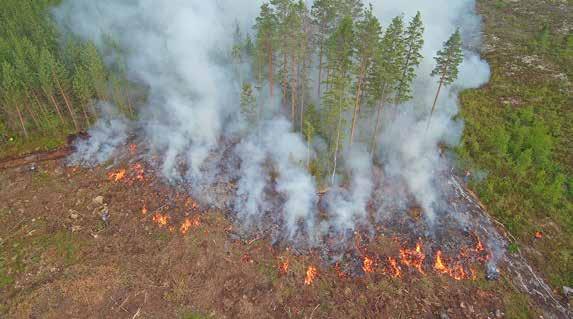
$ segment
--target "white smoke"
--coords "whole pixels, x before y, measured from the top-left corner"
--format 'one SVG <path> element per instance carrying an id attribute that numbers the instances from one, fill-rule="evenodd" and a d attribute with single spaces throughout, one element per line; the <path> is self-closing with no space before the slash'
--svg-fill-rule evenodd
<path id="1" fill-rule="evenodd" d="M 76 150 L 68 159 L 69 163 L 87 165 L 89 166 L 98 164 L 109 160 L 113 155 L 118 146 L 124 145 L 128 137 L 127 134 L 129 122 L 107 102 L 98 102 L 96 106 L 100 113 L 100 117 L 94 125 L 89 129 L 89 139 L 84 139 L 80 138 L 75 142 L 74 146 Z"/>
<path id="2" fill-rule="evenodd" d="M 382 23 L 387 26 L 392 17 L 403 14 L 407 17 L 413 17 L 417 11 L 421 13 L 425 28 L 422 53 L 424 57 L 417 71 L 417 77 L 414 83 L 414 99 L 385 112 L 385 125 L 380 135 L 378 149 L 384 165 L 384 171 L 390 177 L 401 177 L 406 184 L 408 190 L 424 210 L 426 219 L 429 223 L 433 223 L 436 211 L 444 201 L 443 192 L 437 185 L 436 180 L 449 166 L 446 159 L 440 156 L 439 144 L 456 145 L 462 133 L 463 125 L 459 120 L 454 120 L 454 116 L 458 113 L 458 93 L 461 89 L 474 88 L 484 84 L 489 80 L 490 70 L 488 64 L 480 58 L 476 52 L 464 50 L 464 58 L 457 81 L 450 87 L 442 88 L 436 110 L 431 119 L 431 125 L 427 128 L 430 110 L 438 87 L 437 79 L 429 76 L 435 65 L 434 57 L 437 51 L 441 49 L 443 44 L 456 29 L 460 28 L 465 46 L 478 47 L 481 39 L 481 20 L 475 12 L 475 0 L 439 0 L 435 1 L 415 0 L 410 1 L 390 0 L 373 1 L 374 9 Z"/>
<path id="3" fill-rule="evenodd" d="M 147 104 L 140 108 L 138 122 L 153 150 L 161 156 L 161 172 L 171 181 L 187 180 L 190 184 L 215 178 L 217 167 L 208 162 L 212 153 L 220 151 L 222 140 L 239 140 L 232 155 L 240 159 L 237 178 L 237 192 L 233 204 L 238 218 L 248 227 L 259 227 L 262 220 L 268 216 L 284 225 L 284 237 L 292 240 L 303 235 L 312 241 L 318 234 L 316 183 L 305 167 L 307 148 L 301 136 L 293 131 L 290 123 L 276 114 L 277 103 L 261 96 L 258 104 L 263 106 L 263 118 L 256 131 L 244 135 L 239 103 L 240 85 L 229 57 L 236 22 L 245 30 L 250 31 L 263 0 L 173 0 L 168 2 L 148 0 L 66 0 L 53 11 L 60 26 L 85 40 L 92 40 L 102 49 L 110 35 L 121 47 L 130 79 L 148 89 Z M 397 0 L 373 1 L 375 12 L 386 26 L 395 15 L 404 14 L 410 17 L 421 11 L 426 28 L 422 62 L 414 87 L 415 100 L 397 107 L 397 112 L 385 112 L 386 122 L 379 139 L 385 174 L 403 179 L 409 191 L 424 209 L 430 222 L 441 199 L 440 190 L 434 186 L 435 176 L 448 165 L 439 155 L 437 144 L 441 142 L 456 144 L 463 125 L 451 119 L 457 112 L 457 90 L 482 85 L 489 78 L 489 68 L 476 54 L 467 51 L 456 86 L 443 90 L 430 130 L 425 131 L 429 112 L 437 83 L 429 75 L 433 67 L 433 56 L 456 28 L 461 27 L 464 38 L 479 43 L 480 23 L 473 10 L 474 0 L 401 1 Z M 327 228 L 339 231 L 355 228 L 357 224 L 366 222 L 368 205 L 374 186 L 371 157 L 358 146 L 344 155 L 343 165 L 350 180 L 348 185 L 334 186 L 326 197 L 330 220 L 326 222 Z M 78 156 L 106 160 L 109 148 L 117 147 L 122 139 L 116 139 L 99 158 L 100 145 L 109 138 L 103 131 L 109 128 L 114 135 L 124 136 L 108 125 L 98 124 L 92 136 L 91 147 L 80 149 Z M 187 171 L 181 171 L 181 162 L 186 163 Z M 281 204 L 275 202 L 277 196 L 281 198 Z"/>

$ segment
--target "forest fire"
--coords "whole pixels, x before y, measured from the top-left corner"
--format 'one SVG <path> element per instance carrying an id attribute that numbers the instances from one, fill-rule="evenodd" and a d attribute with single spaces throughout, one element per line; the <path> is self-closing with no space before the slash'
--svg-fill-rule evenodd
<path id="1" fill-rule="evenodd" d="M 367 256 L 365 256 L 363 261 L 363 265 L 362 268 L 365 273 L 372 273 L 373 271 L 374 263 L 373 259 Z"/>
<path id="2" fill-rule="evenodd" d="M 108 175 L 108 179 L 111 181 L 116 182 L 123 180 L 126 176 L 126 171 L 125 169 L 121 169 L 119 170 L 114 172 L 110 172 Z"/>
<path id="3" fill-rule="evenodd" d="M 316 278 L 318 274 L 318 272 L 317 268 L 313 266 L 309 266 L 306 272 L 305 282 L 304 280 L 305 285 L 311 285 L 314 281 Z"/>
<path id="4" fill-rule="evenodd" d="M 158 227 L 162 227 L 167 225 L 168 223 L 168 219 L 169 219 L 168 215 L 164 215 L 158 212 L 154 214 L 152 220 L 160 226 Z"/>
<path id="5" fill-rule="evenodd" d="M 134 174 L 136 180 L 141 182 L 144 181 L 145 177 L 144 176 L 144 169 L 142 164 L 138 163 L 136 163 L 130 168 L 133 170 Z"/>
<path id="6" fill-rule="evenodd" d="M 400 251 L 400 259 L 401 263 L 407 266 L 417 269 L 420 273 L 425 274 L 422 267 L 425 259 L 425 255 L 422 250 L 422 245 L 419 241 L 416 245 L 415 249 L 401 248 Z"/>
<path id="7" fill-rule="evenodd" d="M 389 267 L 390 275 L 395 278 L 397 278 L 401 277 L 401 269 L 398 264 L 396 259 L 391 257 L 388 257 Z"/>
<path id="8" fill-rule="evenodd" d="M 474 271 L 472 269 L 471 274 L 467 273 L 461 263 L 457 262 L 451 267 L 448 266 L 443 259 L 442 252 L 438 250 L 435 257 L 434 268 L 437 272 L 449 275 L 452 278 L 456 280 L 470 279 L 475 279 L 476 276 Z"/>
<path id="9" fill-rule="evenodd" d="M 192 227 L 198 227 L 200 224 L 200 220 L 198 216 L 193 217 L 195 218 L 185 218 L 179 229 L 181 234 L 183 235 L 187 234 Z"/>
<path id="10" fill-rule="evenodd" d="M 280 262 L 279 263 L 279 274 L 284 275 L 286 275 L 288 273 L 289 267 L 289 263 L 288 259 Z"/>

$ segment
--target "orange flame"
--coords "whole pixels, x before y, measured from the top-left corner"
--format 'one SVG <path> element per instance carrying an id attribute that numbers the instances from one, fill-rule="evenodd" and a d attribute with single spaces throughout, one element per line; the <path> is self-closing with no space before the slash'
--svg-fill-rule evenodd
<path id="1" fill-rule="evenodd" d="M 142 164 L 138 163 L 137 163 L 132 166 L 132 170 L 135 171 L 135 178 L 139 181 L 144 181 L 145 177 L 144 176 L 144 172 L 145 172 L 143 167 Z"/>
<path id="2" fill-rule="evenodd" d="M 439 272 L 446 274 L 456 280 L 460 280 L 470 278 L 474 278 L 475 280 L 476 275 L 473 269 L 471 271 L 471 276 L 467 273 L 462 265 L 458 262 L 454 264 L 451 268 L 447 266 L 447 264 L 443 261 L 442 256 L 442 252 L 437 250 L 436 254 L 436 258 L 434 264 L 434 269 Z"/>
<path id="3" fill-rule="evenodd" d="M 305 282 L 304 280 L 305 285 L 311 285 L 315 279 L 318 274 L 317 268 L 313 266 L 309 266 L 306 272 Z"/>
<path id="4" fill-rule="evenodd" d="M 280 274 L 284 275 L 288 273 L 289 266 L 289 262 L 288 259 L 279 263 L 279 274 Z"/>
<path id="5" fill-rule="evenodd" d="M 157 223 L 160 227 L 164 226 L 168 224 L 168 217 L 167 215 L 163 215 L 159 213 L 155 213 L 152 219 L 155 223 Z"/>
<path id="6" fill-rule="evenodd" d="M 400 268 L 397 263 L 397 261 L 395 258 L 389 257 L 388 258 L 388 259 L 390 267 L 390 275 L 395 278 L 397 278 L 401 277 L 401 272 Z"/>
<path id="7" fill-rule="evenodd" d="M 434 265 L 434 269 L 442 273 L 448 273 L 448 269 L 442 260 L 442 252 L 438 250 L 436 253 L 436 259 Z"/>
<path id="8" fill-rule="evenodd" d="M 400 249 L 400 253 L 401 261 L 404 265 L 417 269 L 420 273 L 424 274 L 423 267 L 423 263 L 425 259 L 425 256 L 422 250 L 422 244 L 418 242 L 416 245 L 415 249 L 411 249 L 405 248 Z"/>
<path id="9" fill-rule="evenodd" d="M 476 237 L 477 241 L 477 243 L 475 249 L 476 252 L 480 252 L 484 251 L 484 247 L 482 243 L 479 238 L 480 237 Z"/>
<path id="10" fill-rule="evenodd" d="M 187 218 L 186 218 L 182 224 L 181 223 L 180 230 L 181 234 L 185 235 L 190 229 L 192 227 L 196 227 L 200 225 L 200 220 L 198 216 L 196 216 L 191 219 Z"/>
<path id="11" fill-rule="evenodd" d="M 199 208 L 198 204 L 191 198 L 189 198 L 191 197 L 187 198 L 185 202 L 185 206 L 186 208 L 195 210 Z"/>
<path id="12" fill-rule="evenodd" d="M 146 215 L 148 211 L 146 204 L 145 203 L 142 209 L 141 208 L 142 215 Z"/>
<path id="13" fill-rule="evenodd" d="M 363 265 L 362 268 L 365 273 L 372 273 L 373 271 L 374 262 L 373 261 L 371 257 L 365 256 L 363 261 Z"/>
<path id="14" fill-rule="evenodd" d="M 346 274 L 341 268 L 339 263 L 337 262 L 334 267 L 335 271 L 336 271 L 337 275 L 340 279 L 342 279 L 346 278 L 347 275 Z"/>
<path id="15" fill-rule="evenodd" d="M 461 280 L 465 278 L 467 278 L 466 274 L 463 268 L 460 264 L 456 264 L 450 271 L 450 276 L 456 280 Z"/>
<path id="16" fill-rule="evenodd" d="M 117 182 L 125 178 L 126 172 L 126 170 L 125 169 L 121 169 L 116 172 L 112 172 L 108 174 L 108 179 L 111 181 Z"/>
<path id="17" fill-rule="evenodd" d="M 535 234 L 534 235 L 536 239 L 542 239 L 543 237 L 543 233 L 540 231 L 535 231 Z"/>

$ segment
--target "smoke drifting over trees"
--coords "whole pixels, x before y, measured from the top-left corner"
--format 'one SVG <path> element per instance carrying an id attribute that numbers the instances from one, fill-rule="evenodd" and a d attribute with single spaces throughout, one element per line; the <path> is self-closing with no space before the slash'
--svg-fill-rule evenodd
<path id="1" fill-rule="evenodd" d="M 348 231 L 368 222 L 368 202 L 382 203 L 386 194 L 373 191 L 385 178 L 405 187 L 404 192 L 392 201 L 406 203 L 411 195 L 423 209 L 430 224 L 443 201 L 435 177 L 448 168 L 447 160 L 439 155 L 438 143 L 456 145 L 463 125 L 452 118 L 457 112 L 457 93 L 460 89 L 479 86 L 489 79 L 489 68 L 476 53 L 461 48 L 461 39 L 474 43 L 480 34 L 479 18 L 473 13 L 473 0 L 408 1 L 375 1 L 369 6 L 357 0 L 317 0 L 312 3 L 288 0 L 254 1 L 250 0 L 184 1 L 157 2 L 148 0 L 114 1 L 65 0 L 54 12 L 62 28 L 84 39 L 93 41 L 101 52 L 111 52 L 108 39 L 112 38 L 125 57 L 125 66 L 129 79 L 147 90 L 147 103 L 139 108 L 135 126 L 141 128 L 153 152 L 161 156 L 161 171 L 167 179 L 202 186 L 213 184 L 223 175 L 237 185 L 231 205 L 245 229 L 264 227 L 262 222 L 269 218 L 281 225 L 280 237 L 295 242 L 316 243 L 324 235 Z M 457 58 L 449 61 L 443 44 L 453 33 L 458 35 L 449 44 Z M 441 93 L 429 130 L 427 125 L 438 86 Z M 436 67 L 434 57 L 439 50 L 437 74 L 445 81 L 438 83 L 430 76 Z M 100 145 L 107 134 L 94 134 L 88 144 Z M 92 163 L 94 154 L 88 151 L 78 155 Z M 452 67 L 445 76 L 438 70 L 451 61 Z M 319 190 L 328 189 L 319 208 Z M 195 190 L 194 194 L 209 202 L 210 197 Z M 112 125 L 98 125 L 98 130 Z M 187 170 L 180 169 L 183 161 Z"/>

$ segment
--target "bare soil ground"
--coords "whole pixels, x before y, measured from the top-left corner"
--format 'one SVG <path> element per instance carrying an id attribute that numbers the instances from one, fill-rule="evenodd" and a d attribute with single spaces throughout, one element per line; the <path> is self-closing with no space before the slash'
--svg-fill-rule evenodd
<path id="1" fill-rule="evenodd" d="M 341 277 L 335 268 L 323 266 L 317 256 L 299 255 L 287 248 L 273 247 L 270 242 L 256 238 L 245 240 L 233 235 L 233 227 L 222 212 L 201 210 L 183 193 L 148 176 L 139 182 L 137 176 L 128 176 L 128 182 L 110 182 L 110 172 L 119 172 L 118 168 L 98 167 L 91 169 L 64 166 L 60 159 L 0 171 L 0 317 L 11 318 L 308 318 L 467 318 L 526 317 L 534 315 L 535 310 L 527 296 L 516 293 L 504 276 L 498 281 L 486 281 L 481 270 L 477 279 L 460 281 L 435 273 L 420 274 L 406 269 L 400 278 L 392 278 L 374 264 L 374 272 L 358 278 Z M 310 265 L 318 267 L 318 277 L 309 285 L 305 284 L 306 271 Z M 380 249 L 394 249 L 391 238 L 382 237 L 376 242 Z M 192 222 L 184 235 L 181 226 L 186 218 Z M 286 272 L 279 270 L 286 260 L 289 266 Z M 164 226 L 160 220 L 162 216 L 169 216 Z"/>

